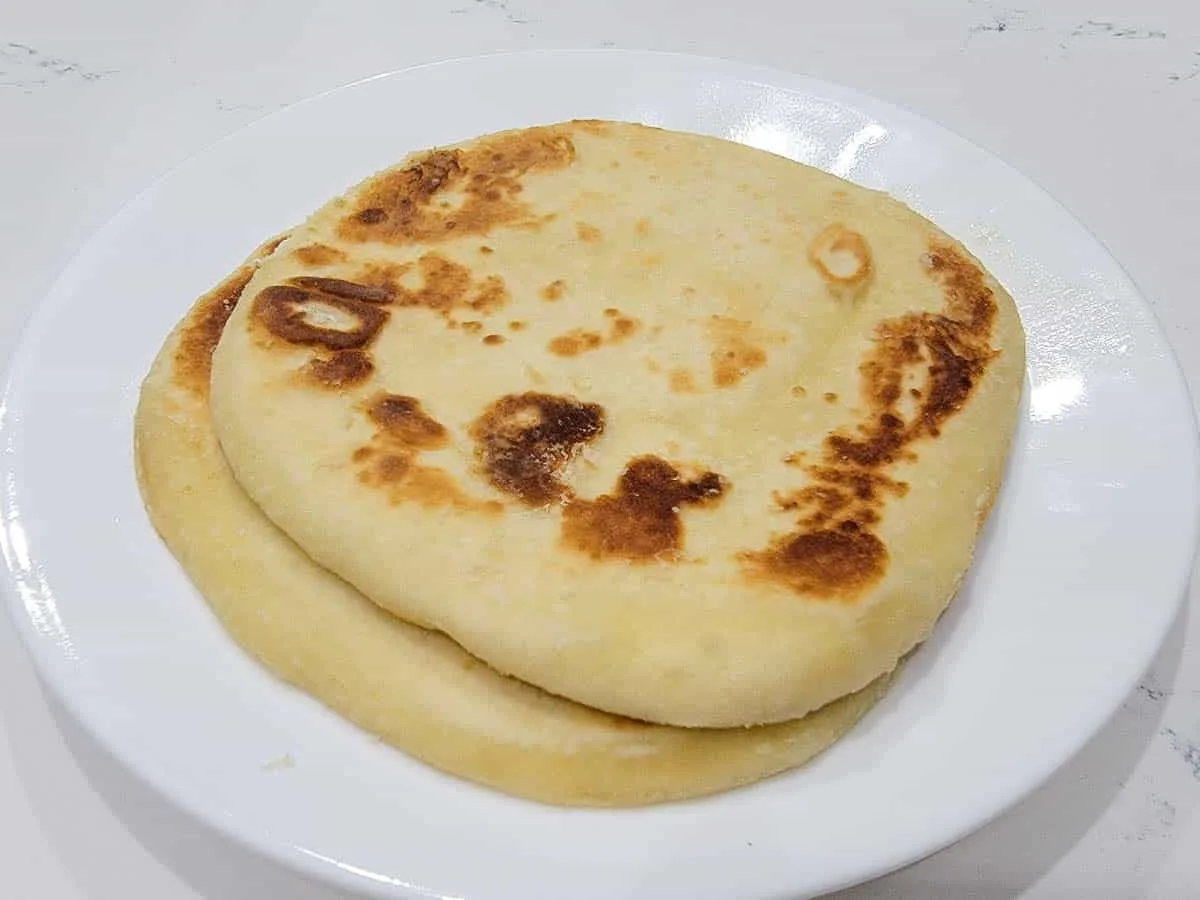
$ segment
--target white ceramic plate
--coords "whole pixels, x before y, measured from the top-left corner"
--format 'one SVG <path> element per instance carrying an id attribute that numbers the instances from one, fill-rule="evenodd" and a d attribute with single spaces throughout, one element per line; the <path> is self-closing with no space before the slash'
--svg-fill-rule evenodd
<path id="1" fill-rule="evenodd" d="M 549 898 L 794 898 L 834 889 L 899 867 L 962 837 L 1033 789 L 1092 736 L 1132 687 L 1171 625 L 1196 537 L 1198 456 L 1193 418 L 1182 378 L 1144 302 L 1122 270 L 1071 216 L 1028 180 L 978 148 L 909 113 L 831 84 L 748 66 L 672 55 L 618 52 L 544 52 L 470 59 L 404 71 L 326 94 L 260 121 L 195 157 L 135 200 L 85 246 L 36 313 L 13 364 L 3 417 L 3 534 L 11 609 L 30 652 L 54 694 L 125 764 L 212 826 L 295 868 L 384 897 Z M 258 241 L 297 222 L 324 199 L 410 150 L 497 129 L 582 116 L 625 119 L 724 136 L 776 151 L 899 196 L 965 241 L 1015 295 L 1028 333 L 1028 386 L 1010 471 L 966 587 L 885 700 L 835 749 L 798 772 L 711 799 L 634 811 L 560 810 L 522 802 L 443 776 L 378 743 L 266 675 L 226 637 L 151 529 L 140 505 L 131 459 L 131 424 L 138 385 L 163 337 L 195 297 L 231 270 Z M 295 765 L 281 770 L 266 764 L 287 754 Z"/>

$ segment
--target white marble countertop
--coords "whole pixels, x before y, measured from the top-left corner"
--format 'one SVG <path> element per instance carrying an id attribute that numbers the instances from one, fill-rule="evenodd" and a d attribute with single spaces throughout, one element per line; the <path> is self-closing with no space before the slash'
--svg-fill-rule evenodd
<path id="1" fill-rule="evenodd" d="M 844 0 L 838 3 L 797 0 L 610 0 L 588 3 L 533 0 L 207 0 L 195 4 L 162 0 L 0 0 L 0 364 L 6 364 L 22 321 L 81 242 L 149 181 L 210 142 L 282 105 L 365 76 L 440 58 L 527 47 L 623 47 L 677 50 L 764 63 L 846 83 L 933 118 L 988 148 L 1048 188 L 1106 243 L 1150 297 L 1196 394 L 1200 386 L 1200 8 L 1196 0 L 1026 0 L 1027 9 L 989 0 Z M 1193 585 L 1189 604 L 1149 673 L 1107 727 L 1043 788 L 993 824 L 931 859 L 843 895 L 854 898 L 1192 898 L 1200 893 L 1200 588 Z M 336 894 L 293 877 L 206 833 L 115 766 L 46 699 L 4 616 L 0 618 L 0 896 L 33 900 L 332 898 Z"/>

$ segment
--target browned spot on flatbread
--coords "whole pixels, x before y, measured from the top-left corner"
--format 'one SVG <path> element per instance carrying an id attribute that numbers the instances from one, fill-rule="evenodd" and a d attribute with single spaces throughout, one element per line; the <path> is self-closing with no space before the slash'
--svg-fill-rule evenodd
<path id="1" fill-rule="evenodd" d="M 801 514 L 801 524 L 810 528 L 838 524 L 838 520 L 852 519 L 858 527 L 876 525 L 885 493 L 902 497 L 907 491 L 907 485 L 882 475 L 825 465 L 814 465 L 806 469 L 815 482 L 790 492 L 775 492 L 772 500 L 781 511 L 795 511 Z"/>
<path id="2" fill-rule="evenodd" d="M 572 499 L 563 510 L 562 537 L 566 545 L 595 559 L 621 559 L 639 562 L 677 560 L 682 549 L 683 535 L 680 507 L 687 505 L 705 505 L 717 501 L 728 489 L 727 481 L 717 473 L 706 472 L 693 479 L 685 479 L 671 463 L 654 456 L 642 456 L 631 460 L 620 477 L 615 492 L 592 500 Z"/>
<path id="3" fill-rule="evenodd" d="M 639 322 L 635 319 L 624 316 L 617 316 L 613 320 L 609 337 L 610 343 L 618 343 L 635 333 L 639 327 Z"/>
<path id="4" fill-rule="evenodd" d="M 409 396 L 384 393 L 373 398 L 366 407 L 367 415 L 381 433 L 410 449 L 432 449 L 445 446 L 448 441 L 447 431 L 444 426 L 429 416 L 424 410 L 419 400 Z"/>
<path id="5" fill-rule="evenodd" d="M 492 313 L 500 309 L 508 302 L 509 296 L 507 289 L 502 279 L 494 274 L 486 277 L 479 283 L 477 291 L 466 303 L 470 308 L 485 315 Z"/>
<path id="6" fill-rule="evenodd" d="M 506 340 L 504 336 L 496 333 L 485 335 L 482 341 L 485 345 L 496 346 L 503 344 Z"/>
<path id="7" fill-rule="evenodd" d="M 669 374 L 669 388 L 672 392 L 687 394 L 697 393 L 698 389 L 693 375 L 690 370 L 682 367 L 678 367 L 671 370 Z"/>
<path id="8" fill-rule="evenodd" d="M 450 439 L 447 429 L 428 414 L 416 397 L 379 392 L 361 407 L 376 429 L 370 444 L 356 449 L 350 459 L 359 466 L 358 482 L 383 492 L 390 503 L 413 502 L 430 509 L 450 507 L 463 510 L 494 513 L 502 508 L 496 501 L 479 499 L 469 496 L 444 469 L 420 463 L 420 454 L 448 446 Z"/>
<path id="9" fill-rule="evenodd" d="M 550 340 L 547 346 L 548 352 L 561 357 L 574 357 L 586 352 L 598 349 L 606 344 L 617 344 L 627 339 L 639 330 L 641 324 L 638 320 L 622 315 L 616 309 L 606 309 L 604 315 L 610 319 L 609 333 L 606 337 L 599 332 L 586 329 L 574 329 Z"/>
<path id="10" fill-rule="evenodd" d="M 560 279 L 556 279 L 543 287 L 541 291 L 542 298 L 548 301 L 556 301 L 561 298 L 565 289 L 565 282 Z"/>
<path id="11" fill-rule="evenodd" d="M 563 357 L 575 357 L 585 352 L 599 348 L 603 342 L 602 336 L 597 332 L 580 329 L 574 329 L 569 332 L 554 338 L 548 343 L 547 348 L 551 354 Z"/>
<path id="12" fill-rule="evenodd" d="M 428 509 L 450 508 L 479 513 L 496 514 L 502 511 L 502 504 L 493 500 L 483 500 L 473 497 L 463 490 L 448 472 L 438 467 L 419 465 L 411 455 L 385 454 L 375 458 L 373 463 L 358 472 L 358 482 L 383 492 L 391 504 L 414 503 Z"/>
<path id="13" fill-rule="evenodd" d="M 179 343 L 173 359 L 173 375 L 175 380 L 197 395 L 204 397 L 208 396 L 211 371 L 211 358 L 227 322 L 255 271 L 254 263 L 246 262 L 198 300 L 189 314 L 180 334 Z M 257 249 L 254 255 L 255 259 L 262 259 L 274 252 L 287 236 L 281 235 L 266 242 Z"/>
<path id="14" fill-rule="evenodd" d="M 245 287 L 253 276 L 255 270 L 247 265 L 229 277 L 202 298 L 189 315 L 187 323 L 182 331 L 173 362 L 174 379 L 199 396 L 207 396 L 211 374 L 211 358 L 225 325 L 232 313 Z"/>
<path id="15" fill-rule="evenodd" d="M 260 261 L 271 255 L 287 238 L 288 234 L 281 234 L 263 243 L 257 250 L 255 254 L 255 258 Z"/>
<path id="16" fill-rule="evenodd" d="M 591 119 L 577 119 L 571 121 L 569 124 L 578 130 L 596 136 L 607 136 L 611 131 L 611 123 L 603 120 Z"/>
<path id="17" fill-rule="evenodd" d="M 299 247 L 292 251 L 292 255 L 305 266 L 322 267 L 345 261 L 348 257 L 345 252 L 337 248 L 321 243 L 317 243 Z"/>
<path id="18" fill-rule="evenodd" d="M 380 481 L 394 483 L 402 481 L 412 469 L 412 457 L 407 455 L 385 454 L 377 458 L 374 473 Z"/>
<path id="19" fill-rule="evenodd" d="M 583 222 L 577 222 L 575 228 L 576 234 L 579 239 L 586 243 L 595 243 L 601 240 L 602 232 L 596 226 Z"/>
<path id="20" fill-rule="evenodd" d="M 494 274 L 478 278 L 467 266 L 432 251 L 423 255 L 413 264 L 368 264 L 358 276 L 365 283 L 387 292 L 393 306 L 401 308 L 425 308 L 441 315 L 452 328 L 457 326 L 451 316 L 456 309 L 465 309 L 484 316 L 497 312 L 508 303 L 510 296 L 504 281 Z M 410 276 L 418 283 L 411 287 Z"/>
<path id="21" fill-rule="evenodd" d="M 503 396 L 490 405 L 470 428 L 481 470 L 491 485 L 529 506 L 542 506 L 571 496 L 570 488 L 561 480 L 564 469 L 582 447 L 599 436 L 604 427 L 604 410 L 596 404 L 582 402 L 571 397 L 530 392 Z"/>
<path id="22" fill-rule="evenodd" d="M 734 387 L 752 372 L 765 366 L 768 354 L 759 341 L 750 322 L 715 315 L 710 318 L 708 331 L 713 347 L 710 354 L 713 384 L 720 388 Z"/>
<path id="23" fill-rule="evenodd" d="M 509 329 L 515 332 L 524 330 L 527 327 L 525 322 L 521 320 L 513 320 L 508 323 Z"/>
<path id="24" fill-rule="evenodd" d="M 328 351 L 317 356 L 300 368 L 298 375 L 304 382 L 326 388 L 339 390 L 364 382 L 374 370 L 373 360 L 363 348 L 371 342 L 389 314 L 374 307 L 389 303 L 393 295 L 388 288 L 335 278 L 300 276 L 289 279 L 287 284 L 271 286 L 259 293 L 250 316 L 275 336 L 294 344 L 314 347 Z M 312 321 L 314 312 L 320 313 L 323 305 L 326 318 L 332 313 L 333 328 Z"/>
<path id="25" fill-rule="evenodd" d="M 374 365 L 369 354 L 361 350 L 352 349 L 339 351 L 327 357 L 316 358 L 307 363 L 301 370 L 302 375 L 309 381 L 325 388 L 340 389 L 357 385 L 367 380 L 374 371 Z"/>
<path id="26" fill-rule="evenodd" d="M 399 279 L 408 273 L 409 265 L 401 265 L 387 275 L 395 279 L 396 305 L 403 307 L 421 307 L 441 312 L 447 311 L 463 301 L 472 284 L 472 272 L 466 267 L 437 253 L 426 253 L 417 260 L 416 269 L 420 279 L 420 287 L 410 288 Z"/>
<path id="27" fill-rule="evenodd" d="M 295 345 L 322 347 L 330 351 L 363 348 L 373 340 L 388 317 L 388 312 L 374 303 L 291 285 L 271 285 L 261 290 L 254 299 L 250 315 L 252 325 L 274 337 Z M 328 319 L 328 324 L 322 323 L 321 318 Z"/>
<path id="28" fill-rule="evenodd" d="M 798 593 L 823 597 L 851 597 L 881 578 L 888 559 L 886 547 L 881 540 L 869 531 L 822 529 L 791 534 L 773 544 L 760 558 L 761 572 L 786 584 Z"/>
<path id="29" fill-rule="evenodd" d="M 808 248 L 808 258 L 831 290 L 840 295 L 854 294 L 871 279 L 873 268 L 871 252 L 863 236 L 839 223 L 834 223 L 824 229 L 813 239 Z"/>
<path id="30" fill-rule="evenodd" d="M 642 238 L 648 237 L 650 233 L 650 223 L 648 219 L 644 218 L 639 218 L 634 225 L 634 230 L 637 237 Z"/>
<path id="31" fill-rule="evenodd" d="M 888 562 L 887 548 L 874 532 L 888 496 L 903 496 L 908 487 L 886 473 L 897 462 L 916 458 L 909 446 L 924 438 L 936 438 L 945 422 L 961 410 L 997 352 L 989 344 L 997 307 L 981 269 L 955 246 L 933 240 L 924 264 L 945 295 L 940 313 L 909 313 L 878 324 L 871 348 L 859 367 L 861 396 L 868 412 L 855 429 L 834 432 L 823 441 L 821 461 L 805 467 L 811 483 L 789 493 L 775 495 L 776 507 L 797 516 L 795 530 L 775 537 L 764 550 L 739 554 L 748 578 L 774 580 L 808 596 L 850 601 L 883 576 Z M 899 408 L 906 374 L 924 369 L 924 389 L 918 392 L 914 411 L 906 421 Z"/>
<path id="32" fill-rule="evenodd" d="M 824 392 L 823 398 L 826 402 L 832 404 L 838 402 L 838 394 L 835 392 Z"/>
<path id="33" fill-rule="evenodd" d="M 502 504 L 494 500 L 481 500 L 469 496 L 445 470 L 436 467 L 416 466 L 411 472 L 405 487 L 405 498 L 415 502 L 427 508 L 435 508 L 448 506 L 480 512 L 494 514 L 501 512 L 503 508 Z"/>
<path id="34" fill-rule="evenodd" d="M 389 304 L 394 298 L 393 291 L 386 286 L 359 283 L 336 278 L 312 276 L 299 276 L 289 279 L 290 284 L 332 296 L 375 304 Z"/>
<path id="35" fill-rule="evenodd" d="M 434 150 L 424 154 L 410 165 L 378 176 L 359 193 L 353 207 L 338 225 L 338 235 L 345 240 L 382 242 L 394 244 L 425 243 L 468 235 L 484 235 L 499 227 L 537 227 L 540 221 L 531 207 L 520 199 L 523 178 L 560 169 L 572 164 L 576 153 L 567 129 L 549 126 L 491 136 L 466 149 Z"/>

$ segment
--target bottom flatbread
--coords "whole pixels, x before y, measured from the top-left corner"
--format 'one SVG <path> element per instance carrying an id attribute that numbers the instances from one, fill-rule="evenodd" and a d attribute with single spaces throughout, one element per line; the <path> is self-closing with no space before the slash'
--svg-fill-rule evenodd
<path id="1" fill-rule="evenodd" d="M 447 638 L 397 620 L 306 556 L 243 492 L 227 466 L 211 426 L 207 401 L 211 355 L 225 322 L 259 261 L 279 244 L 275 240 L 264 245 L 231 276 L 199 300 L 168 337 L 143 384 L 135 421 L 135 455 L 139 484 L 152 523 L 232 637 L 271 671 L 360 727 L 435 768 L 513 795 L 557 805 L 632 806 L 705 795 L 750 783 L 805 763 L 840 738 L 885 692 L 890 675 L 799 720 L 754 728 L 684 729 L 620 718 L 556 697 L 490 669 Z"/>

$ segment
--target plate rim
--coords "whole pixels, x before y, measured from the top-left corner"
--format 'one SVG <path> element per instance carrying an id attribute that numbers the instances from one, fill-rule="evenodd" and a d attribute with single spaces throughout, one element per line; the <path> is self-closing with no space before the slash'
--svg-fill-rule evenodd
<path id="1" fill-rule="evenodd" d="M 85 235 L 49 283 L 29 306 L 5 367 L 0 403 L 0 473 L 7 480 L 0 498 L 0 548 L 5 562 L 0 587 L 14 629 L 43 687 L 123 769 L 197 824 L 287 870 L 298 871 L 321 882 L 357 892 L 367 890 L 384 897 L 441 897 L 422 887 L 351 867 L 306 848 L 281 842 L 252 820 L 230 816 L 218 817 L 171 781 L 169 766 L 150 766 L 130 755 L 70 685 L 69 667 L 49 661 L 27 616 L 21 594 L 22 574 L 15 563 L 9 528 L 12 515 L 9 479 L 12 435 L 23 427 L 12 419 L 11 403 L 19 371 L 29 364 L 34 337 L 54 309 L 49 300 L 64 290 L 74 276 L 87 270 L 104 236 L 117 230 L 170 182 L 217 148 L 270 120 L 294 113 L 298 108 L 375 81 L 401 78 L 425 70 L 473 65 L 486 60 L 522 58 L 549 61 L 586 55 L 675 62 L 684 66 L 719 69 L 718 75 L 755 85 L 818 95 L 824 90 L 865 100 L 875 106 L 914 120 L 974 150 L 1032 187 L 1088 238 L 1128 283 L 1158 356 L 1171 367 L 1176 397 L 1188 425 L 1193 469 L 1200 468 L 1200 425 L 1186 374 L 1152 301 L 1107 244 L 1038 181 L 983 146 L 933 118 L 859 88 L 802 72 L 731 58 L 674 51 L 631 48 L 557 47 L 520 50 L 503 50 L 437 59 L 374 74 L 320 91 L 249 121 L 196 149 L 151 178 L 98 227 Z M 1144 665 L 1129 679 L 1114 703 L 1098 704 L 1094 720 L 1028 783 L 1025 789 L 991 803 L 988 813 L 916 850 L 894 856 L 888 864 L 865 869 L 859 878 L 822 889 L 833 890 L 883 877 L 949 847 L 998 818 L 1039 789 L 1090 742 L 1120 708 L 1146 670 Z M 1163 604 L 1164 617 L 1147 664 L 1152 664 L 1186 601 L 1200 533 L 1200 503 L 1196 505 L 1186 543 L 1192 551 L 1180 564 L 1173 604 Z M 1198 500 L 1197 479 L 1192 479 L 1192 497 Z"/>

